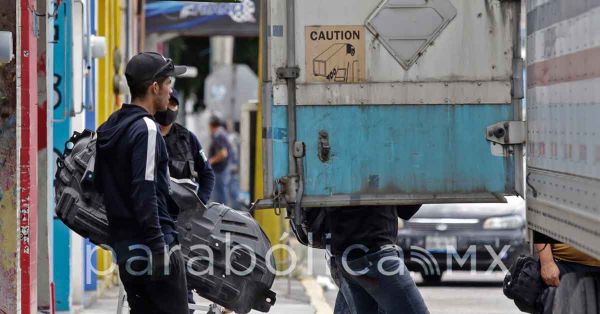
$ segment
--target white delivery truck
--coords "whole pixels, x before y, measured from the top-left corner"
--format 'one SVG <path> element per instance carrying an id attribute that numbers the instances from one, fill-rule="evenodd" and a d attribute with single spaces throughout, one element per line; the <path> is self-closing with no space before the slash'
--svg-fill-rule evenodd
<path id="1" fill-rule="evenodd" d="M 359 205 L 486 202 L 502 201 L 504 195 L 524 195 L 527 186 L 527 217 L 531 238 L 540 241 L 562 241 L 600 259 L 600 132 L 597 127 L 600 116 L 600 0 L 527 0 L 527 12 L 521 12 L 521 0 L 264 0 L 264 50 L 262 104 L 265 199 L 258 206 L 287 206 L 297 224 L 301 226 L 305 208 Z M 527 61 L 521 60 L 520 16 L 527 13 Z M 523 114 L 523 74 L 527 71 L 527 126 Z M 522 166 L 526 142 L 528 169 Z"/>
<path id="2" fill-rule="evenodd" d="M 427 0 L 264 0 L 264 58 L 262 99 L 265 206 L 299 204 L 305 209 L 331 206 L 474 202 L 498 202 L 503 196 L 522 193 L 522 165 L 525 123 L 522 119 L 523 82 L 522 77 L 524 62 L 520 57 L 519 20 L 521 5 L 519 1 Z"/>

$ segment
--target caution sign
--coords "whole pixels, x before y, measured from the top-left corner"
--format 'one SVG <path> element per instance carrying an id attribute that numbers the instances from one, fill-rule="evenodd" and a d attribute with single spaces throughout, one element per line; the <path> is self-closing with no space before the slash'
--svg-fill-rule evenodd
<path id="1" fill-rule="evenodd" d="M 344 25 L 340 26 L 305 26 L 306 60 L 306 82 L 320 82 L 351 83 L 364 81 L 365 75 L 365 28 L 362 26 L 353 26 Z"/>

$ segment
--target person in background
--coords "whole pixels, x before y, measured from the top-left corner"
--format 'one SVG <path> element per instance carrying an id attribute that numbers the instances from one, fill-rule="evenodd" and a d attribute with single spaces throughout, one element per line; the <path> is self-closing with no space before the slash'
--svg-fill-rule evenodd
<path id="1" fill-rule="evenodd" d="M 536 243 L 535 247 L 539 257 L 540 267 L 540 275 L 543 281 L 547 286 L 543 290 L 539 300 L 541 308 L 539 309 L 539 313 L 552 313 L 556 311 L 556 296 L 563 277 L 570 273 L 600 273 L 600 261 L 582 252 L 567 244 L 559 243 L 550 244 L 548 243 Z"/>
<path id="2" fill-rule="evenodd" d="M 240 196 L 240 139 L 239 134 L 235 128 L 231 128 L 226 130 L 228 134 L 228 140 L 231 149 L 229 157 L 229 162 L 228 169 L 229 167 L 230 177 L 228 187 L 227 187 L 229 206 L 235 209 L 241 209 Z"/>
<path id="3" fill-rule="evenodd" d="M 334 314 L 360 314 L 383 313 L 421 314 L 430 313 L 417 287 L 403 261 L 403 254 L 397 245 L 398 225 L 398 217 L 406 220 L 413 216 L 422 205 L 407 205 L 405 206 L 355 206 L 327 209 L 327 224 L 329 232 L 326 248 L 330 257 L 330 268 L 332 277 L 339 288 L 335 303 Z"/>
<path id="4" fill-rule="evenodd" d="M 600 273 L 600 261 L 582 252 L 567 244 L 560 243 L 552 244 L 542 244 L 535 244 L 539 257 L 540 263 L 540 270 L 543 281 L 549 286 L 558 287 L 560 283 L 560 278 L 566 274 L 571 273 L 589 272 Z"/>
<path id="5" fill-rule="evenodd" d="M 198 139 L 193 133 L 181 125 L 175 122 L 178 114 L 179 104 L 177 94 L 174 90 L 170 95 L 169 105 L 167 110 L 155 113 L 155 118 L 160 127 L 160 131 L 166 143 L 169 156 L 169 166 L 170 176 L 177 179 L 190 179 L 199 184 L 197 194 L 203 203 L 207 203 L 213 190 L 215 179 L 215 175 L 212 168 L 209 163 L 203 148 Z"/>
<path id="6" fill-rule="evenodd" d="M 228 139 L 226 130 L 223 128 L 221 119 L 216 116 L 211 116 L 209 123 L 209 129 L 212 140 L 209 149 L 209 162 L 215 174 L 215 184 L 211 200 L 220 203 L 228 205 L 229 204 L 228 189 L 229 182 L 230 180 L 229 161 L 231 153 L 231 146 Z"/>
<path id="7" fill-rule="evenodd" d="M 160 132 L 166 143 L 169 156 L 169 168 L 170 176 L 177 179 L 190 179 L 198 184 L 197 194 L 201 201 L 206 204 L 210 197 L 214 186 L 215 176 L 199 141 L 195 135 L 183 126 L 175 122 L 178 114 L 179 106 L 179 102 L 176 91 L 170 93 L 169 103 L 167 110 L 157 112 L 154 117 L 159 125 Z M 176 221 L 177 219 L 178 209 L 172 203 L 168 210 Z M 188 289 L 188 303 L 194 304 L 193 293 L 191 289 Z M 190 310 L 190 314 L 195 312 Z"/>

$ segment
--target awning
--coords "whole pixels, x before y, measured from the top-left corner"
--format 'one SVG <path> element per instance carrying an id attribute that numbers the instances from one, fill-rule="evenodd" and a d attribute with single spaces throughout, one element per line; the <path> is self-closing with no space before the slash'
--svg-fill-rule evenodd
<path id="1" fill-rule="evenodd" d="M 145 6 L 146 26 L 146 33 L 177 33 L 183 36 L 201 36 L 230 35 L 240 37 L 258 37 L 258 16 L 259 8 L 255 0 L 242 0 L 238 3 L 225 3 L 182 1 L 147 1 Z"/>

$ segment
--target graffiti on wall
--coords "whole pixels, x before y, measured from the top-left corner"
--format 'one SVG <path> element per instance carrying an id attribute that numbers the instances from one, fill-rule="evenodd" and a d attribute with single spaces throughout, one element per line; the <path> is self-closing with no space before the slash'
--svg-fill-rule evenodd
<path id="1" fill-rule="evenodd" d="M 0 313 L 16 313 L 17 282 L 18 274 L 16 269 L 17 261 L 17 222 L 16 197 L 17 193 L 16 184 L 16 104 L 16 60 L 9 63 L 0 65 L 0 231 L 0 279 Z M 0 6 L 0 29 L 16 32 L 16 11 L 14 6 Z"/>
<path id="2" fill-rule="evenodd" d="M 16 152 L 16 74 L 15 60 L 13 62 L 0 66 L 0 230 L 3 230 L 0 234 L 0 312 L 15 313 L 17 290 L 17 271 L 15 266 L 17 261 L 17 227 L 16 194 L 16 163 L 17 159 Z M 11 235 L 10 230 L 15 231 Z"/>

